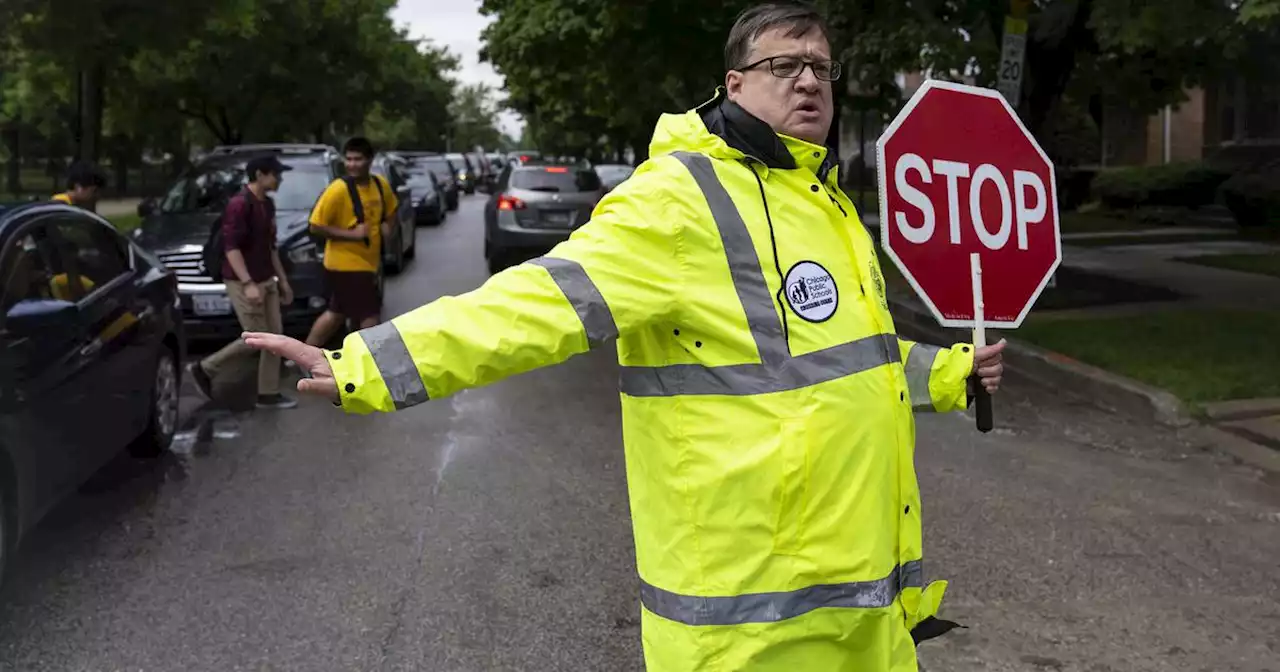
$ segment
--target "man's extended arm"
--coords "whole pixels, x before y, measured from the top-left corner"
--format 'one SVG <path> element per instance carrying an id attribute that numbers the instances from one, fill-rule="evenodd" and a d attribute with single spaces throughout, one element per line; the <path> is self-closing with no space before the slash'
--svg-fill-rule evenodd
<path id="1" fill-rule="evenodd" d="M 348 412 L 392 411 L 500 380 L 505 377 L 565 360 L 650 321 L 667 317 L 677 305 L 680 261 L 678 240 L 680 217 L 670 216 L 660 177 L 639 173 L 623 188 L 608 196 L 596 210 L 591 221 L 546 256 L 496 275 L 480 288 L 462 296 L 445 298 L 377 326 L 347 336 L 341 350 L 325 353 L 344 407 Z"/>

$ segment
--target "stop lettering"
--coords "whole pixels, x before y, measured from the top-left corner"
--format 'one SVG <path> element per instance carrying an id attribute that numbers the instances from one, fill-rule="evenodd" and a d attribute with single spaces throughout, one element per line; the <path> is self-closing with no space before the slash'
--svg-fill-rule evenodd
<path id="1" fill-rule="evenodd" d="M 885 250 L 944 327 L 973 327 L 974 305 L 970 255 L 980 255 L 985 326 L 1008 328 L 1019 326 L 1061 260 L 1053 165 L 998 92 L 930 79 L 916 93 L 877 142 L 882 242 Z"/>

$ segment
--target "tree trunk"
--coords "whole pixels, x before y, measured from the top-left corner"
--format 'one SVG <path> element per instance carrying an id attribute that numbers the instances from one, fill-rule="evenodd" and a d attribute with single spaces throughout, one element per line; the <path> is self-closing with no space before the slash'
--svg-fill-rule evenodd
<path id="1" fill-rule="evenodd" d="M 102 65 L 95 63 L 80 68 L 78 79 L 78 122 L 76 132 L 76 157 L 82 160 L 94 162 L 98 160 L 101 145 L 104 102 L 104 83 L 105 75 Z"/>
<path id="2" fill-rule="evenodd" d="M 119 196 L 123 196 L 128 193 L 128 170 L 129 166 L 128 159 L 128 152 L 121 148 L 114 152 L 112 161 L 116 176 L 114 192 Z"/>
<path id="3" fill-rule="evenodd" d="M 1050 113 L 1065 90 L 1075 69 L 1078 52 L 1098 48 L 1089 24 L 1094 0 L 1077 0 L 1069 18 L 1070 24 L 1063 37 L 1052 45 L 1041 39 L 1028 39 L 1026 49 L 1026 73 L 1031 75 L 1023 85 L 1029 89 L 1024 95 L 1026 109 L 1024 120 L 1032 135 L 1039 138 Z M 1034 31 L 1038 33 L 1049 31 Z"/>
<path id="4" fill-rule="evenodd" d="M 22 156 L 20 142 L 20 130 L 17 122 L 12 122 L 3 130 L 4 143 L 8 148 L 10 158 L 6 166 L 6 186 L 9 193 L 16 195 L 21 193 L 21 174 Z"/>

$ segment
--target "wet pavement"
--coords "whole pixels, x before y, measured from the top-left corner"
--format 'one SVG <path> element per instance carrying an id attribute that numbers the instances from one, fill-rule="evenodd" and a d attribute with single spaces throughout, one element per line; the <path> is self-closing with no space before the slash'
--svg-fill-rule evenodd
<path id="1" fill-rule="evenodd" d="M 612 353 L 601 352 L 392 416 L 346 418 L 324 402 L 308 401 L 291 411 L 238 414 L 197 410 L 194 399 L 183 399 L 189 427 L 166 456 L 153 462 L 119 459 L 53 512 L 28 538 L 0 599 L 0 670 L 640 670 L 637 594 Z M 944 615 L 969 627 L 921 647 L 926 670 L 1048 670 L 1094 672 L 1141 670 L 1280 670 L 1280 483 L 1174 434 L 1103 414 L 1031 385 L 1013 383 L 997 400 L 998 431 L 980 436 L 965 415 L 920 418 L 918 459 L 925 509 L 927 574 L 951 580 Z M 440 295 L 463 293 L 483 281 L 481 196 L 475 196 L 441 228 L 418 229 L 418 259 L 389 284 L 388 312 L 402 312 Z"/>

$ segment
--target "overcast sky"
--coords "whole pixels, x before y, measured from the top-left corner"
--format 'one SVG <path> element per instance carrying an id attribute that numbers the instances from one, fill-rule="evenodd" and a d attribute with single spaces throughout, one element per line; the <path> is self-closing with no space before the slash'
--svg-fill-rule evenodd
<path id="1" fill-rule="evenodd" d="M 480 0 L 400 0 L 392 15 L 396 25 L 407 26 L 411 37 L 428 39 L 446 48 L 461 60 L 461 69 L 454 75 L 463 83 L 482 82 L 491 85 L 500 96 L 504 95 L 502 79 L 489 64 L 480 62 L 481 32 L 491 19 L 479 13 Z M 519 116 L 504 111 L 500 118 L 502 131 L 518 139 L 522 124 Z"/>

